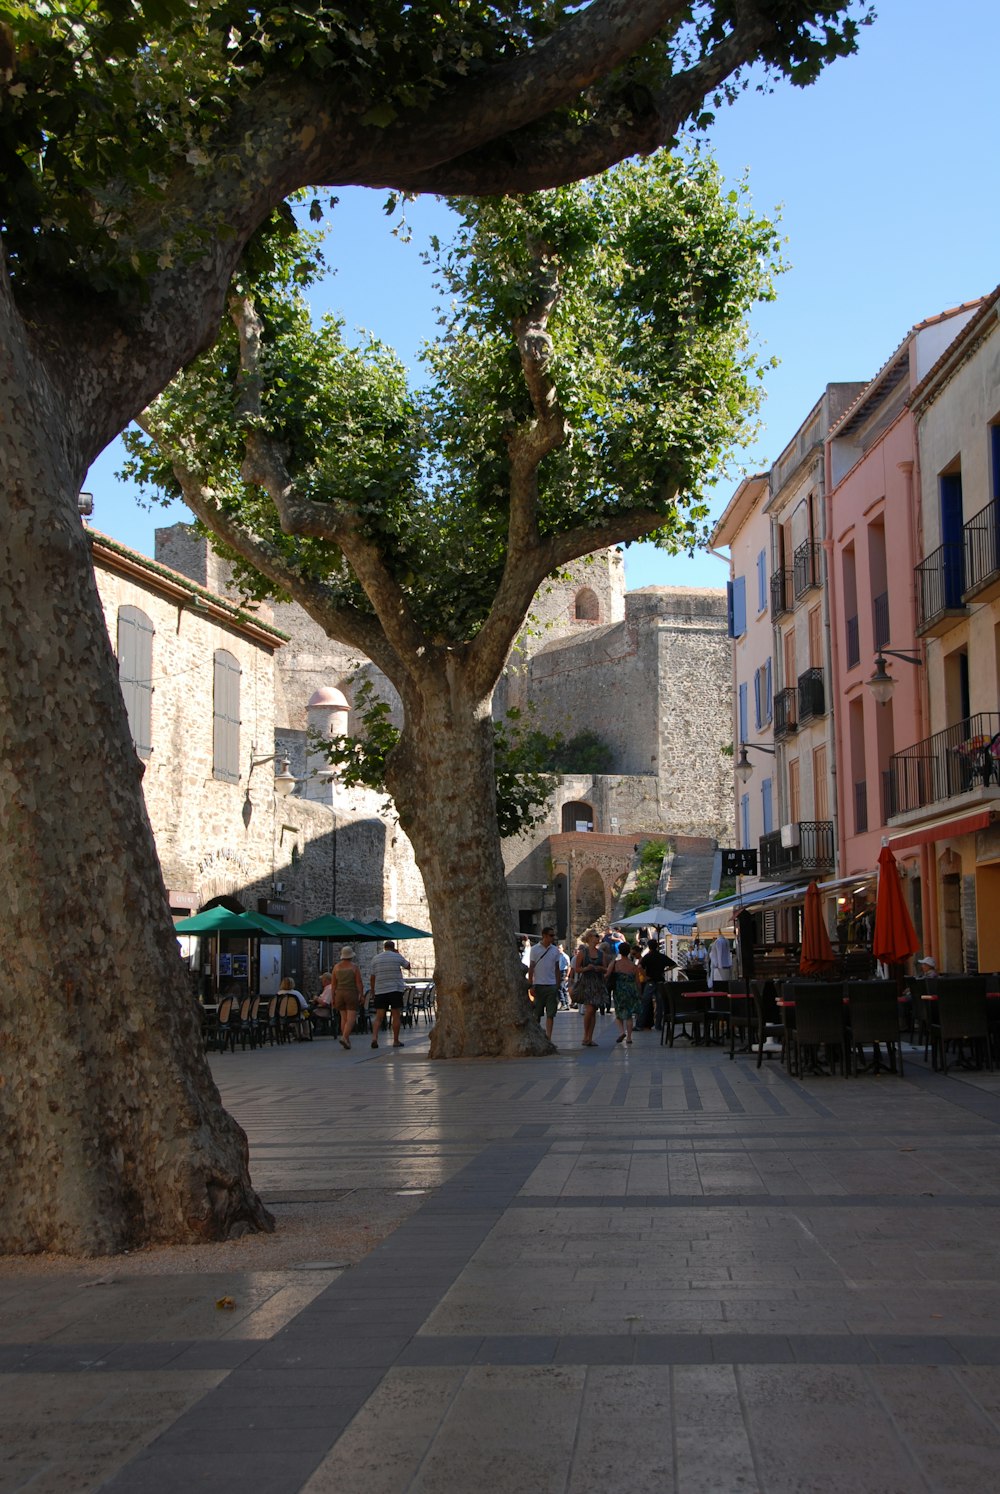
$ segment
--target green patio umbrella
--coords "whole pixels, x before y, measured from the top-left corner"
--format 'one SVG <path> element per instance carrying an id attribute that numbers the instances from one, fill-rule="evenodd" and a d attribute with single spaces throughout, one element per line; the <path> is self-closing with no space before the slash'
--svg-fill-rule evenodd
<path id="1" fill-rule="evenodd" d="M 396 920 L 385 925 L 392 931 L 387 937 L 403 940 L 434 937 L 431 932 L 416 928 L 400 921 Z"/>
<path id="2" fill-rule="evenodd" d="M 236 914 L 221 906 L 217 906 L 175 923 L 174 928 L 176 933 L 201 934 L 228 934 L 250 938 L 259 937 L 263 934 L 273 937 L 299 937 L 299 929 L 269 918 L 265 915 L 248 911 Z"/>
<path id="3" fill-rule="evenodd" d="M 360 922 L 343 919 L 333 915 L 324 915 L 299 926 L 295 931 L 300 937 L 333 940 L 373 940 L 384 936 Z"/>

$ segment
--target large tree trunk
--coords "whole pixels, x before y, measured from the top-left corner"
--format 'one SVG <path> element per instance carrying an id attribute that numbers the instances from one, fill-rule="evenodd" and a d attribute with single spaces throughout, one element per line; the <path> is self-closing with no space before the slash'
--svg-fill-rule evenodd
<path id="1" fill-rule="evenodd" d="M 437 1018 L 431 1037 L 431 1057 L 524 1056 L 554 1052 L 530 1010 L 505 884 L 496 815 L 490 698 L 476 698 L 469 690 L 457 661 L 447 674 L 406 694 L 406 726 L 388 765 L 387 780 L 403 827 L 411 841 L 424 883 L 435 938 Z"/>
<path id="2" fill-rule="evenodd" d="M 246 1137 L 224 1110 L 201 1049 L 199 1022 L 178 953 L 141 791 L 141 783 L 76 500 L 80 473 L 67 445 L 65 411 L 23 346 L 12 336 L 0 340 L 0 811 L 0 866 L 5 944 L 0 1000 L 0 1131 L 4 1138 L 4 1173 L 0 1196 L 0 1251 L 104 1254 L 152 1241 L 224 1237 L 238 1220 L 263 1230 L 274 1226 L 249 1184 Z"/>

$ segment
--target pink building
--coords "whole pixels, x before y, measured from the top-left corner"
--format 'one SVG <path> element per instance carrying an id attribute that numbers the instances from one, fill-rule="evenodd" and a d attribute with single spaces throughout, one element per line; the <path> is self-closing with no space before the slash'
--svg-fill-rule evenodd
<path id="1" fill-rule="evenodd" d="M 875 866 L 888 821 L 894 813 L 889 762 L 895 752 L 927 736 L 926 673 L 916 629 L 913 571 L 921 557 L 919 538 L 919 473 L 914 419 L 907 404 L 910 394 L 976 310 L 972 304 L 917 323 L 869 385 L 832 428 L 827 439 L 826 531 L 830 582 L 830 643 L 836 735 L 836 816 L 838 827 L 838 876 L 870 873 Z M 910 878 L 912 906 L 919 930 L 922 914 L 920 889 L 924 875 L 919 847 L 901 851 L 899 861 Z M 867 685 L 884 650 L 896 683 L 886 704 L 879 704 Z M 892 658 L 893 652 L 920 656 L 920 666 Z"/>

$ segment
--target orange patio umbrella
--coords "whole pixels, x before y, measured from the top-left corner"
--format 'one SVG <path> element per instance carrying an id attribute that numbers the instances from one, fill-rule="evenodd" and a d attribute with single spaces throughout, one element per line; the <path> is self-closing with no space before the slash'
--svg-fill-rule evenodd
<path id="1" fill-rule="evenodd" d="M 898 866 L 888 845 L 882 847 L 878 860 L 879 869 L 872 953 L 877 961 L 887 965 L 901 962 L 918 950 L 919 942 L 903 895 Z"/>
<path id="2" fill-rule="evenodd" d="M 799 967 L 799 973 L 805 975 L 826 975 L 836 962 L 823 914 L 823 902 L 817 884 L 814 880 L 809 885 L 805 895 L 803 933 Z"/>

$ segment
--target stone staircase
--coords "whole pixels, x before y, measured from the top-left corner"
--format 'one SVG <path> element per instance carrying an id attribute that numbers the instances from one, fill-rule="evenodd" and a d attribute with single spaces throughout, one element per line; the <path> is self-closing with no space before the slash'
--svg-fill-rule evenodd
<path id="1" fill-rule="evenodd" d="M 658 902 L 680 912 L 709 900 L 715 888 L 715 881 L 718 874 L 718 851 L 693 852 L 681 850 L 665 858 L 659 886 Z"/>

